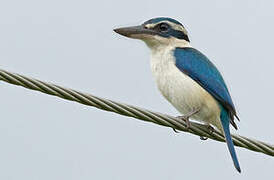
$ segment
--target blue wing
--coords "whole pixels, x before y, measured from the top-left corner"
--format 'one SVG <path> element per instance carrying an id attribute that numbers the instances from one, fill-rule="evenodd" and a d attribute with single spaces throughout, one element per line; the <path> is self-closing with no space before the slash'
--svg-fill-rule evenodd
<path id="1" fill-rule="evenodd" d="M 176 60 L 175 64 L 178 69 L 189 76 L 194 80 L 207 91 L 221 104 L 222 104 L 229 113 L 231 119 L 231 123 L 237 130 L 237 127 L 234 121 L 234 115 L 238 118 L 236 114 L 235 108 L 230 95 L 227 87 L 220 73 L 215 66 L 207 57 L 197 50 L 193 48 L 175 48 L 174 53 Z"/>

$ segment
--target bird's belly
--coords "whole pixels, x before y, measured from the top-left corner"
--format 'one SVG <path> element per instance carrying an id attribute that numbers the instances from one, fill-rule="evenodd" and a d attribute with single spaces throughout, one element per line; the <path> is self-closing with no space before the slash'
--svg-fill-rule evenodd
<path id="1" fill-rule="evenodd" d="M 219 126 L 220 109 L 216 100 L 205 90 L 201 86 L 188 76 L 181 72 L 174 64 L 171 64 L 159 73 L 155 72 L 154 74 L 156 78 L 157 85 L 160 91 L 167 100 L 182 114 L 186 114 L 190 112 L 199 107 L 200 111 L 191 118 L 205 122 L 210 123 L 216 126 Z"/>

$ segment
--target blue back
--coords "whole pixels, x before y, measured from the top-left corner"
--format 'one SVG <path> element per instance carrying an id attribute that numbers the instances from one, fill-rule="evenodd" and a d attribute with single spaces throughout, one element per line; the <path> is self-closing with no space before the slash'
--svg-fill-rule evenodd
<path id="1" fill-rule="evenodd" d="M 194 80 L 214 97 L 219 103 L 225 107 L 232 116 L 232 121 L 235 114 L 236 116 L 236 111 L 227 87 L 220 73 L 215 66 L 207 57 L 197 50 L 193 48 L 175 48 L 174 54 L 176 59 L 175 63 L 178 69 L 189 76 Z"/>

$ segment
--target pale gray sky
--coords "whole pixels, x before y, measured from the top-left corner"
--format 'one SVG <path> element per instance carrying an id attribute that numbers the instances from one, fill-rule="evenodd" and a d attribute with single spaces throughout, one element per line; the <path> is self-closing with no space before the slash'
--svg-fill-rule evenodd
<path id="1" fill-rule="evenodd" d="M 0 1 L 0 68 L 93 94 L 99 96 L 173 115 L 178 115 L 175 109 L 160 95 L 152 78 L 149 65 L 149 49 L 140 41 L 127 39 L 114 33 L 111 29 L 121 26 L 139 24 L 153 17 L 164 16 L 175 18 L 184 24 L 189 32 L 192 45 L 208 56 L 218 67 L 223 74 L 229 87 L 241 120 L 238 133 L 243 135 L 274 144 L 273 128 L 274 122 L 272 115 L 274 95 L 273 75 L 274 5 L 274 1 L 244 0 L 216 1 L 147 1 L 143 0 L 135 1 L 86 1 L 50 0 L 46 1 L 24 0 Z M 234 168 L 226 145 L 211 140 L 202 141 L 196 136 L 184 133 L 176 134 L 171 129 L 110 113 L 4 83 L 0 82 L 1 115 L 0 124 L 0 179 L 43 180 L 77 179 L 81 180 L 94 179 L 134 180 L 145 179 L 171 180 L 194 179 L 256 179 L 260 178 L 269 179 L 273 178 L 274 157 L 236 147 L 243 174 L 238 174 Z"/>

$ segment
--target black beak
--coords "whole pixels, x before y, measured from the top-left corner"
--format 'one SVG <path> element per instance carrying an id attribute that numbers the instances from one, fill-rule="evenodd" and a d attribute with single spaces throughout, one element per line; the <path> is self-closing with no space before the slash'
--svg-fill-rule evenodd
<path id="1" fill-rule="evenodd" d="M 156 33 L 152 30 L 146 28 L 145 26 L 141 25 L 139 26 L 126 27 L 114 29 L 115 32 L 119 34 L 130 38 L 135 38 L 140 39 L 144 36 L 141 35 L 155 35 Z"/>

